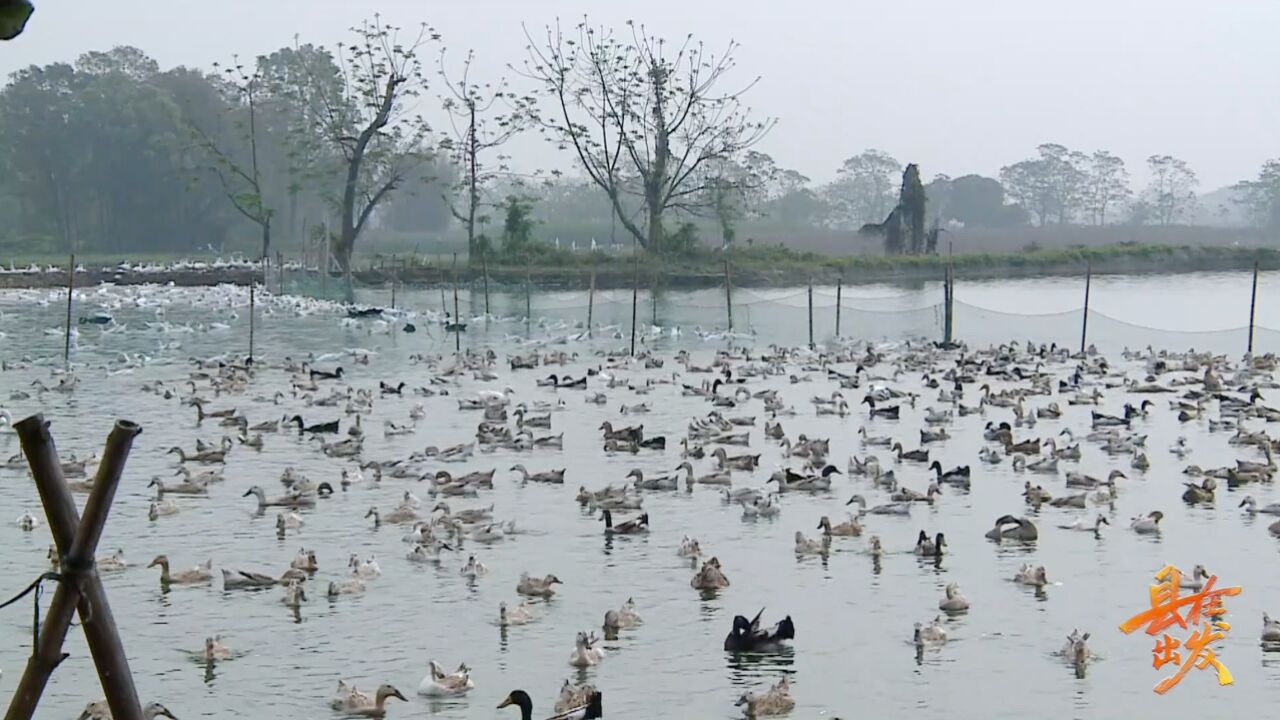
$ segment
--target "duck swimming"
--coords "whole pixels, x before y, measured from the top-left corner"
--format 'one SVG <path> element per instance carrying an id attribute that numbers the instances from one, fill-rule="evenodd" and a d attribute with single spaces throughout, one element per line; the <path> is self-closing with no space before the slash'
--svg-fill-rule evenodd
<path id="1" fill-rule="evenodd" d="M 552 586 L 563 583 L 554 575 L 548 575 L 543 579 L 531 577 L 526 573 L 522 573 L 518 582 L 517 589 L 518 594 L 534 597 L 541 597 L 548 598 L 555 594 L 556 589 Z"/>
<path id="2" fill-rule="evenodd" d="M 795 708 L 795 701 L 790 694 L 788 678 L 783 677 L 779 682 L 763 693 L 744 693 L 734 705 L 744 708 L 745 717 L 752 718 L 785 715 Z"/>
<path id="3" fill-rule="evenodd" d="M 645 513 L 637 517 L 615 525 L 613 521 L 612 514 L 609 509 L 602 510 L 602 519 L 605 523 L 605 530 L 606 534 L 643 534 L 649 532 L 649 515 Z"/>
<path id="4" fill-rule="evenodd" d="M 1155 534 L 1160 531 L 1159 522 L 1163 517 L 1163 513 L 1159 511 L 1154 511 L 1143 517 L 1136 517 L 1131 519 L 1131 529 L 1140 534 Z"/>
<path id="5" fill-rule="evenodd" d="M 930 540 L 924 530 L 920 530 L 914 552 L 918 555 L 928 557 L 942 557 L 945 545 L 945 538 L 942 532 L 937 533 L 935 540 Z"/>
<path id="6" fill-rule="evenodd" d="M 694 589 L 703 590 L 715 590 L 730 586 L 727 577 L 723 574 L 718 558 L 714 557 L 709 560 L 703 562 L 702 568 L 692 579 L 690 583 Z"/>
<path id="7" fill-rule="evenodd" d="M 452 697 L 466 694 L 476 686 L 470 677 L 470 670 L 465 663 L 459 665 L 458 670 L 451 674 L 445 673 L 443 669 L 435 660 L 430 660 L 428 673 L 419 684 L 418 694 L 429 697 Z"/>
<path id="8" fill-rule="evenodd" d="M 969 609 L 969 601 L 961 594 L 957 583 L 952 582 L 947 585 L 945 589 L 945 597 L 939 603 L 939 609 L 948 612 L 961 612 Z"/>
<path id="9" fill-rule="evenodd" d="M 590 692 L 586 704 L 578 707 L 572 708 L 548 718 L 547 720 L 592 720 L 603 718 L 602 707 L 602 694 L 598 692 Z M 520 708 L 521 714 L 521 720 L 533 720 L 532 707 L 532 702 L 528 694 L 522 690 L 514 690 L 496 707 L 503 708 L 514 705 Z"/>
<path id="10" fill-rule="evenodd" d="M 1038 589 L 1043 587 L 1048 584 L 1047 577 L 1046 568 L 1043 566 L 1036 567 L 1030 564 L 1024 564 L 1013 577 L 1013 581 L 1019 584 L 1034 587 Z"/>
<path id="11" fill-rule="evenodd" d="M 761 628 L 760 621 L 764 608 L 751 621 L 740 615 L 734 617 L 732 631 L 725 637 L 724 650 L 730 652 L 776 652 L 787 642 L 795 639 L 795 627 L 789 615 L 769 629 Z"/>
<path id="12" fill-rule="evenodd" d="M 986 539 L 998 540 L 1007 539 L 1025 541 L 1035 541 L 1038 537 L 1038 531 L 1035 525 L 1028 519 L 1015 517 L 1011 515 L 1004 515 L 997 519 L 993 528 L 985 534 Z"/>
<path id="13" fill-rule="evenodd" d="M 509 626 L 515 626 L 527 624 L 533 620 L 532 612 L 527 600 L 520 602 L 522 603 L 514 608 L 509 608 L 505 602 L 500 603 L 499 610 L 499 625 L 504 627 Z"/>

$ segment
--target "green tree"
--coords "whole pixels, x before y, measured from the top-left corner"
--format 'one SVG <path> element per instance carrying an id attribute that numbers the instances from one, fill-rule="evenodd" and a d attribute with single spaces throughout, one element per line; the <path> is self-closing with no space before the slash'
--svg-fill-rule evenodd
<path id="1" fill-rule="evenodd" d="M 736 91 L 722 88 L 734 64 L 735 42 L 718 56 L 691 38 L 672 45 L 629 22 L 629 39 L 591 26 L 584 20 L 570 39 L 556 26 L 547 28 L 546 38 L 536 41 L 528 33 L 530 58 L 525 62 L 525 74 L 538 84 L 552 108 L 540 116 L 540 124 L 550 139 L 562 148 L 571 148 L 585 174 L 606 194 L 616 218 L 640 246 L 656 251 L 663 247 L 664 219 L 668 212 L 692 211 L 705 195 L 710 174 L 701 171 L 706 164 L 735 157 L 755 145 L 773 125 L 773 120 L 752 120 L 740 101 L 753 82 Z M 637 200 L 645 222 L 636 222 L 627 206 L 628 200 Z"/>
<path id="2" fill-rule="evenodd" d="M 1129 185 L 1129 174 L 1122 159 L 1104 150 L 1097 150 L 1090 157 L 1087 165 L 1084 207 L 1089 212 L 1093 225 L 1105 225 L 1108 210 L 1129 199 L 1132 195 Z"/>
<path id="3" fill-rule="evenodd" d="M 1270 159 L 1265 162 L 1259 171 L 1257 179 L 1238 183 L 1234 186 L 1239 192 L 1240 202 L 1255 225 L 1260 228 L 1273 229 L 1280 228 L 1280 159 Z"/>
<path id="4" fill-rule="evenodd" d="M 879 222 L 894 206 L 894 177 L 900 173 L 901 164 L 889 154 L 875 149 L 870 149 L 845 160 L 837 171 L 837 178 L 827 189 L 831 204 L 840 210 L 843 224 L 853 226 L 868 222 Z"/>
<path id="5" fill-rule="evenodd" d="M 926 220 L 926 195 L 920 176 L 918 167 L 914 162 L 908 165 L 903 173 L 898 206 L 903 224 L 907 234 L 908 250 L 911 254 L 920 254 L 925 250 Z"/>
<path id="6" fill-rule="evenodd" d="M 1151 209 L 1152 217 L 1158 225 L 1169 225 L 1178 222 L 1194 207 L 1196 200 L 1195 189 L 1198 185 L 1198 179 L 1192 169 L 1182 160 L 1169 155 L 1152 155 L 1146 160 L 1151 179 L 1145 194 L 1145 199 Z"/>

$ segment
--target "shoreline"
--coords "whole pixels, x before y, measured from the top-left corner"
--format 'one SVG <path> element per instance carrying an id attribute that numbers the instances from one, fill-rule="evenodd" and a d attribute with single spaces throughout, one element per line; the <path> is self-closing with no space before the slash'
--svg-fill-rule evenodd
<path id="1" fill-rule="evenodd" d="M 1011 254 L 962 254 L 951 257 L 957 281 L 986 279 L 1082 276 L 1089 270 L 1098 275 L 1184 274 L 1193 272 L 1236 271 L 1280 269 L 1280 250 L 1265 248 L 1216 248 L 1157 246 L 1105 246 L 1100 248 L 1040 251 Z M 777 252 L 761 253 L 750 249 L 730 253 L 731 283 L 739 287 L 797 287 L 812 283 L 821 285 L 941 281 L 949 258 L 945 256 L 867 256 L 833 257 Z M 596 289 L 627 289 L 636 284 L 646 289 L 657 283 L 664 289 L 706 289 L 724 285 L 723 256 L 680 259 L 645 258 L 638 265 L 629 258 L 610 258 L 593 266 L 585 262 L 523 266 L 495 264 L 488 268 L 489 282 L 501 289 L 524 286 L 526 280 L 539 289 L 587 289 L 594 269 Z M 224 284 L 247 285 L 262 272 L 249 264 L 125 272 L 116 267 L 80 267 L 74 276 L 77 288 L 105 283 L 132 285 L 154 283 L 188 287 Z M 402 269 L 397 275 L 379 268 L 356 269 L 352 274 L 358 285 L 385 286 L 397 278 L 402 287 L 452 285 L 455 275 L 450 266 L 426 264 Z M 0 289 L 65 288 L 68 279 L 65 268 L 46 268 L 41 270 L 0 272 Z M 481 268 L 463 267 L 456 274 L 459 285 L 484 282 Z M 285 284 L 303 271 L 314 283 L 320 283 L 319 270 L 288 269 Z M 341 276 L 331 272 L 330 288 L 341 288 Z"/>

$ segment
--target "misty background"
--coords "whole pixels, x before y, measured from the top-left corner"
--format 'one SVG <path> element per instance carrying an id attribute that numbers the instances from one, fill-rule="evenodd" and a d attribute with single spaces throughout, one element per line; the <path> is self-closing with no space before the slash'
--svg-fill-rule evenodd
<path id="1" fill-rule="evenodd" d="M 68 251 L 139 252 L 256 247 L 256 230 L 210 171 L 216 164 L 192 137 L 193 125 L 238 153 L 234 102 L 208 78 L 237 58 L 242 65 L 301 44 L 334 48 L 372 15 L 409 29 L 428 22 L 455 63 L 474 50 L 473 77 L 492 83 L 505 76 L 517 94 L 537 89 L 517 72 L 528 56 L 526 30 L 537 40 L 550 22 L 571 26 L 587 11 L 592 24 L 619 29 L 630 19 L 675 42 L 691 33 L 713 50 L 740 43 L 727 85 L 750 88 L 741 99 L 755 117 L 778 122 L 738 163 L 763 178 L 741 199 L 739 239 L 838 253 L 879 253 L 881 244 L 856 232 L 894 209 L 905 165 L 916 162 L 927 193 L 929 222 L 948 229 L 957 252 L 1129 241 L 1193 243 L 1269 242 L 1280 219 L 1280 170 L 1264 163 L 1280 156 L 1280 97 L 1275 94 L 1270 30 L 1280 24 L 1280 5 L 1268 2 L 1194 3 L 914 3 L 909 6 L 862 3 L 650 2 L 641 7 L 553 0 L 432 4 L 399 0 L 359 3 L 308 0 L 135 2 L 110 4 L 41 2 L 27 34 L 4 48 L 0 68 L 11 80 L 0 96 L 0 203 L 15 222 L 0 230 L 0 252 L 20 255 Z M 585 180 L 572 155 L 533 131 L 521 133 L 500 150 L 508 159 L 485 188 L 488 234 L 504 237 L 504 201 L 520 196 L 539 240 L 576 244 L 624 242 L 605 195 Z M 455 245 L 463 235 L 448 203 L 458 196 L 457 160 L 435 146 L 449 123 L 439 98 L 446 90 L 433 73 L 438 46 L 429 51 L 428 87 L 411 105 L 433 128 L 419 183 L 403 183 L 374 214 L 361 249 Z M 290 143 L 264 130 L 262 200 L 273 208 L 276 246 L 288 253 L 335 214 L 333 169 L 312 173 L 304 183 L 290 172 Z M 719 245 L 724 235 L 708 212 L 684 217 L 703 244 Z"/>

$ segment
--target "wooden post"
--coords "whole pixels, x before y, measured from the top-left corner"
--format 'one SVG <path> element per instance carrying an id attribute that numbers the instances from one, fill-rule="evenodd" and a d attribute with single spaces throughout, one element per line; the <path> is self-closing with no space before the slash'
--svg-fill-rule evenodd
<path id="1" fill-rule="evenodd" d="M 656 269 L 653 274 L 651 280 L 651 326 L 657 326 L 657 311 L 658 287 L 661 280 L 661 269 Z"/>
<path id="2" fill-rule="evenodd" d="M 255 287 L 256 283 L 251 279 L 249 290 L 249 353 L 248 357 L 251 362 L 254 355 L 255 315 Z"/>
<path id="3" fill-rule="evenodd" d="M 953 324 L 954 306 L 954 269 L 951 251 L 951 244 L 949 241 L 949 251 L 948 262 L 944 270 L 944 344 L 949 345 L 953 342 L 954 332 Z"/>
<path id="4" fill-rule="evenodd" d="M 526 257 L 526 280 L 525 284 L 526 296 L 526 324 L 528 329 L 531 325 L 531 259 Z"/>
<path id="5" fill-rule="evenodd" d="M 108 600 L 94 564 L 94 556 L 133 441 L 142 428 L 131 422 L 119 420 L 108 438 L 82 520 L 61 471 L 61 465 L 46 423 L 42 415 L 34 415 L 14 424 L 42 501 L 60 559 L 62 581 L 56 588 L 38 643 L 29 659 L 4 720 L 29 720 L 35 714 L 36 707 L 54 669 L 66 656 L 60 651 L 73 615 L 78 608 L 81 624 L 113 717 L 122 720 L 143 720 L 142 710 L 125 653 Z"/>
<path id="6" fill-rule="evenodd" d="M 635 345 L 636 335 L 639 271 L 639 251 L 638 244 L 633 244 L 633 300 L 630 349 L 630 354 L 633 358 L 635 354 Z"/>
<path id="7" fill-rule="evenodd" d="M 596 268 L 593 260 L 593 263 L 590 279 L 589 299 L 588 306 L 587 329 L 588 337 L 592 337 L 593 329 L 593 314 L 594 296 L 596 288 Z"/>
<path id="8" fill-rule="evenodd" d="M 395 310 L 396 304 L 396 289 L 398 275 L 396 261 L 396 257 L 393 253 L 392 260 L 391 294 L 391 309 Z"/>
<path id="9" fill-rule="evenodd" d="M 726 254 L 724 261 L 724 273 L 725 283 L 728 333 L 732 333 L 733 329 L 733 314 L 731 290 L 731 280 L 729 260 Z"/>
<path id="10" fill-rule="evenodd" d="M 72 309 L 74 282 L 75 262 L 75 255 L 71 254 L 69 263 L 66 321 L 64 344 L 64 365 L 69 365 L 69 355 L 71 339 L 72 325 Z"/>
<path id="11" fill-rule="evenodd" d="M 1086 268 L 1086 279 L 1082 325 L 1080 348 L 1080 353 L 1084 353 L 1086 348 L 1088 319 L 1091 285 L 1091 260 L 1088 260 Z"/>
<path id="12" fill-rule="evenodd" d="M 837 302 L 835 320 L 835 336 L 839 339 L 841 328 L 841 315 L 842 293 L 842 274 L 837 280 Z"/>
<path id="13" fill-rule="evenodd" d="M 277 266 L 278 280 L 277 293 L 284 294 L 284 263 L 282 253 L 277 250 Z"/>
<path id="14" fill-rule="evenodd" d="M 810 278 L 808 286 L 808 324 L 809 346 L 810 350 L 816 349 L 815 348 L 813 325 L 813 292 L 812 279 Z"/>
<path id="15" fill-rule="evenodd" d="M 490 309 L 489 280 L 487 269 L 487 250 L 482 255 L 483 291 L 484 291 L 485 315 L 486 327 L 488 324 L 491 316 Z"/>
<path id="16" fill-rule="evenodd" d="M 1248 337 L 1247 352 L 1252 355 L 1253 349 L 1256 305 L 1259 271 L 1259 261 L 1255 260 L 1252 282 Z"/>
<path id="17" fill-rule="evenodd" d="M 461 325 L 461 321 L 459 313 L 458 286 L 457 263 L 457 254 L 453 253 L 453 290 L 455 334 L 455 352 L 460 352 Z"/>

